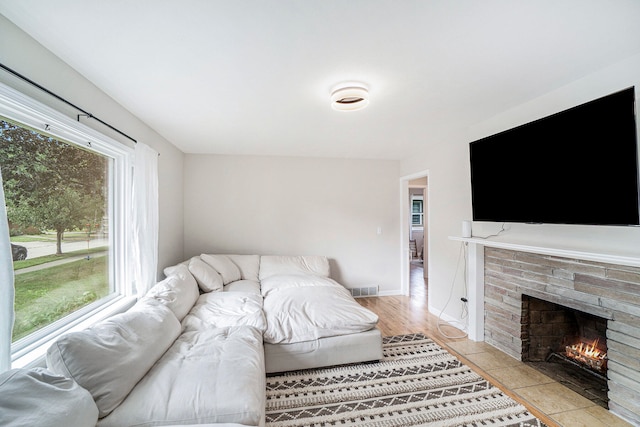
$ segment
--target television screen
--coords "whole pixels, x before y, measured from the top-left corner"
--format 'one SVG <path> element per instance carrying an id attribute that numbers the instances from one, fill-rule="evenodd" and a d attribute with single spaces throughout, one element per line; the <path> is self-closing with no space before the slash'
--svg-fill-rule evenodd
<path id="1" fill-rule="evenodd" d="M 630 88 L 518 127 L 470 143 L 473 221 L 569 224 L 613 225 L 640 225 L 638 157 L 638 147 L 636 133 L 634 88 Z"/>

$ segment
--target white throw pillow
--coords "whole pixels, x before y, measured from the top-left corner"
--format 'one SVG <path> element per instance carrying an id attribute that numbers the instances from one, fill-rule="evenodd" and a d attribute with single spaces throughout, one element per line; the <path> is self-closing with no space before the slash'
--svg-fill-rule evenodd
<path id="1" fill-rule="evenodd" d="M 202 254 L 200 257 L 203 261 L 215 269 L 222 277 L 224 285 L 241 279 L 241 274 L 239 269 L 227 255 L 218 255 Z"/>
<path id="2" fill-rule="evenodd" d="M 128 311 L 109 318 L 83 331 L 70 333 L 59 338 L 47 351 L 47 367 L 54 372 L 72 378 L 82 387 L 89 391 L 98 407 L 101 418 L 107 415 L 121 403 L 138 382 L 171 345 L 181 332 L 180 322 L 169 308 L 153 300 L 146 300 L 137 304 Z"/>
<path id="3" fill-rule="evenodd" d="M 71 424 L 78 427 L 95 426 L 98 419 L 98 409 L 90 393 L 71 379 L 57 375 L 43 368 L 15 369 L 0 374 L 0 425 L 5 427 L 24 426 L 40 426 L 65 427 Z"/>
<path id="4" fill-rule="evenodd" d="M 173 268 L 170 276 L 158 283 L 148 291 L 145 297 L 154 299 L 169 307 L 180 321 L 184 318 L 199 297 L 198 284 L 186 265 L 179 265 Z"/>
<path id="5" fill-rule="evenodd" d="M 191 273 L 195 278 L 200 288 L 204 292 L 221 291 L 223 288 L 223 280 L 221 276 L 213 267 L 196 257 L 195 257 L 190 260 L 188 268 Z"/>

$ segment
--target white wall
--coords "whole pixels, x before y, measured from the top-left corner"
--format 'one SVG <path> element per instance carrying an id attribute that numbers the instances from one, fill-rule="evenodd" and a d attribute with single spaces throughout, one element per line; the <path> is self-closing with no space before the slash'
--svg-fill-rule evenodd
<path id="1" fill-rule="evenodd" d="M 401 163 L 401 176 L 408 176 L 425 170 L 429 170 L 428 181 L 428 250 L 427 265 L 429 281 L 428 286 L 428 301 L 430 311 L 439 315 L 444 307 L 443 319 L 448 320 L 460 319 L 461 311 L 460 297 L 464 295 L 464 283 L 463 264 L 458 265 L 460 243 L 449 240 L 447 236 L 460 236 L 462 221 L 471 217 L 470 189 L 467 146 L 463 135 L 450 134 L 443 142 L 423 144 L 426 150 Z M 453 296 L 451 302 L 447 305 L 451 291 Z"/>
<path id="2" fill-rule="evenodd" d="M 294 255 L 303 254 L 328 256 L 331 260 L 332 277 L 348 287 L 380 286 L 380 293 L 400 293 L 399 161 L 389 161 L 274 157 L 198 155 L 189 153 L 185 158 L 185 257 L 205 253 L 248 253 Z"/>
<path id="3" fill-rule="evenodd" d="M 457 262 L 461 243 L 449 241 L 448 236 L 459 236 L 461 232 L 461 221 L 471 217 L 470 174 L 469 170 L 468 143 L 472 141 L 557 112 L 631 86 L 636 85 L 636 99 L 640 99 L 640 54 L 556 89 L 543 96 L 504 112 L 469 129 L 459 129 L 457 133 L 448 135 L 436 144 L 425 144 L 425 151 L 401 163 L 401 175 L 406 176 L 419 171 L 429 169 L 431 250 L 430 258 L 429 302 L 431 311 L 439 314 L 445 305 L 453 285 L 452 299 L 443 316 L 458 319 L 460 315 L 460 297 L 465 294 L 461 267 Z M 609 227 L 557 225 L 532 225 L 517 224 L 501 235 L 500 239 L 539 245 L 566 246 L 576 249 L 634 256 L 640 256 L 640 227 Z M 501 229 L 499 224 L 473 223 L 474 235 L 488 235 Z M 452 285 L 457 270 L 456 284 Z"/>
<path id="4" fill-rule="evenodd" d="M 87 111 L 137 140 L 144 142 L 162 154 L 159 159 L 159 203 L 160 207 L 159 270 L 164 266 L 183 259 L 183 153 L 130 113 L 61 60 L 1 15 L 0 16 L 0 62 Z M 78 112 L 40 90 L 24 82 L 0 69 L 0 81 L 75 119 Z M 129 146 L 134 143 L 96 121 L 82 118 L 82 123 Z"/>

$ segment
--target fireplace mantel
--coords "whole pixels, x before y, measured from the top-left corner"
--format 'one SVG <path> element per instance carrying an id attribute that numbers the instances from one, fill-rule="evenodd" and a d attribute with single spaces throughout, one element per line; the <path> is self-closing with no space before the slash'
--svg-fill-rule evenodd
<path id="1" fill-rule="evenodd" d="M 462 242 L 468 244 L 468 260 L 467 279 L 469 295 L 467 297 L 469 302 L 468 306 L 469 320 L 468 335 L 471 340 L 478 341 L 484 341 L 484 248 L 489 247 L 574 259 L 607 263 L 627 266 L 640 267 L 640 254 L 631 254 L 622 252 L 608 251 L 597 252 L 576 246 L 544 245 L 536 245 L 514 239 L 487 239 L 476 237 L 465 238 L 456 236 L 449 236 L 450 240 Z"/>
<path id="2" fill-rule="evenodd" d="M 597 252 L 569 245 L 563 246 L 549 244 L 544 246 L 532 244 L 515 240 L 498 240 L 486 239 L 475 237 L 467 238 L 452 236 L 448 239 L 465 242 L 471 244 L 497 248 L 555 256 L 607 263 L 630 266 L 640 267 L 640 251 L 636 254 L 631 254 L 624 252 L 615 253 L 614 251 L 607 251 Z"/>

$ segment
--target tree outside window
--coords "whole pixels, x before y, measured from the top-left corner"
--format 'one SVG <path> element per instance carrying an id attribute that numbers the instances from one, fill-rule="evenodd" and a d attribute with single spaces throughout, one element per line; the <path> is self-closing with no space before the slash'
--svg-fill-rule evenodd
<path id="1" fill-rule="evenodd" d="M 108 246 L 106 237 L 108 220 L 108 181 L 110 158 L 5 120 L 0 120 L 0 165 L 3 177 L 8 219 L 14 245 L 32 246 L 25 261 L 14 261 L 15 279 L 15 309 L 16 313 L 13 340 L 19 339 L 54 322 L 110 293 L 108 266 Z M 91 237 L 103 233 L 100 247 L 90 248 Z M 50 253 L 43 252 L 40 248 L 46 246 Z M 63 250 L 66 244 L 72 249 Z"/>

